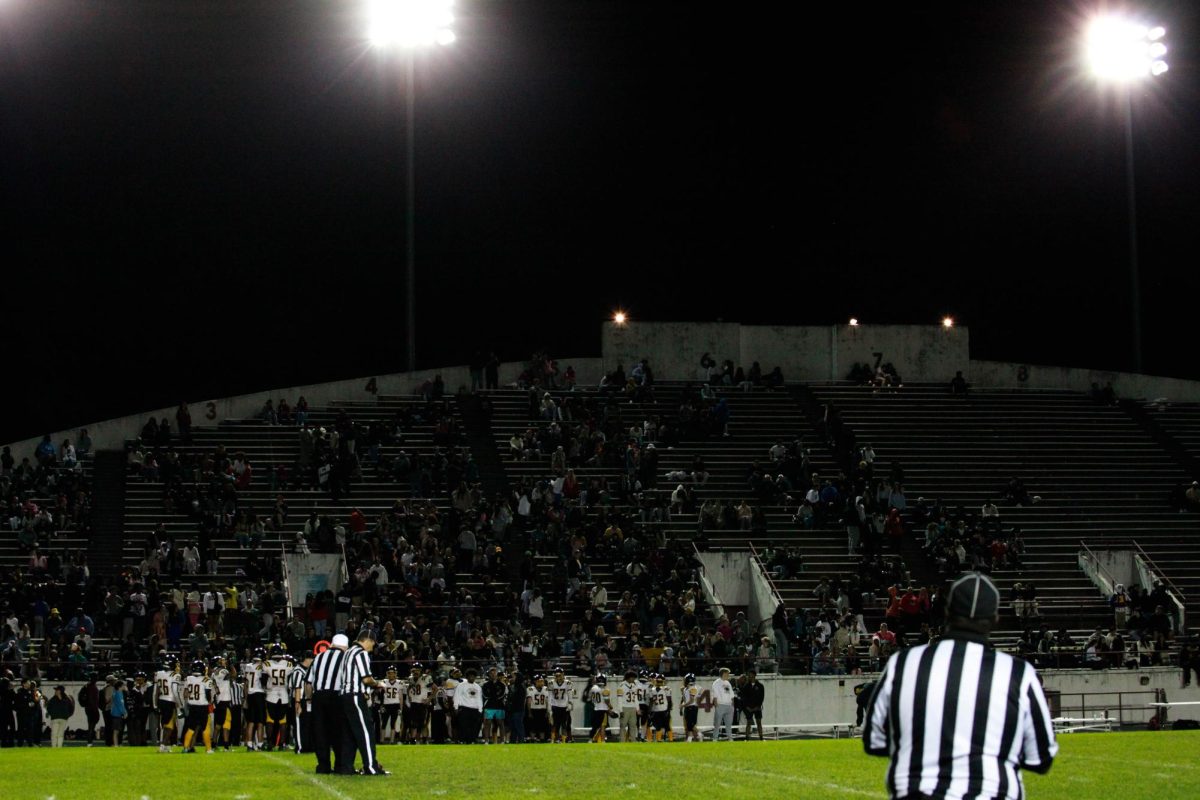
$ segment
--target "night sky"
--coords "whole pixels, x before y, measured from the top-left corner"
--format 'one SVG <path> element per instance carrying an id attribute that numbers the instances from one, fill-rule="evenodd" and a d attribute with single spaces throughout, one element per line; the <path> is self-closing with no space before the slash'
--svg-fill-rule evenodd
<path id="1" fill-rule="evenodd" d="M 543 347 L 563 355 L 599 354 L 599 322 L 620 304 L 642 319 L 788 324 L 934 322 L 948 312 L 970 327 L 974 357 L 1106 368 L 1130 367 L 1124 138 L 1115 96 L 1081 76 L 1077 42 L 1095 3 L 1013 2 L 753 4 L 595 0 L 458 0 L 457 44 L 418 57 L 416 125 L 418 366 L 465 363 L 477 347 L 495 347 L 506 361 Z M 3 217 L 3 343 L 8 362 L 0 441 L 177 402 L 400 369 L 404 360 L 404 102 L 401 60 L 365 44 L 364 3 L 285 0 L 0 0 L 0 200 Z M 1200 281 L 1194 257 L 1200 221 L 1200 115 L 1195 4 L 1162 2 L 1139 7 L 1168 29 L 1170 73 L 1136 90 L 1134 116 L 1147 371 L 1200 379 L 1200 361 L 1170 352 L 1190 323 Z"/>

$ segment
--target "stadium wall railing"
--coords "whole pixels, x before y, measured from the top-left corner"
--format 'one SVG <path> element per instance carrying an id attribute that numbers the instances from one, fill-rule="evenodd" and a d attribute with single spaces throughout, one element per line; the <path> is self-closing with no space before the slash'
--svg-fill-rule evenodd
<path id="1" fill-rule="evenodd" d="M 1081 713 L 1091 716 L 1107 713 L 1115 718 L 1120 705 L 1126 724 L 1146 723 L 1156 712 L 1145 705 L 1153 692 L 1163 689 L 1165 699 L 1172 702 L 1200 701 L 1200 687 L 1179 688 L 1179 670 L 1171 668 L 1147 668 L 1136 670 L 1042 670 L 1045 690 L 1062 695 L 1062 710 L 1072 716 Z M 759 676 L 765 687 L 763 726 L 808 726 L 809 732 L 819 732 L 826 726 L 849 726 L 856 720 L 855 686 L 874 679 L 877 675 L 839 676 Z M 697 676 L 701 708 L 699 724 L 706 728 L 711 725 L 711 676 Z M 1171 707 L 1169 719 L 1200 719 L 1200 705 Z M 574 703 L 573 726 L 584 728 L 583 702 L 580 696 Z M 78 705 L 69 725 L 71 730 L 85 728 L 85 713 Z M 63 681 L 68 696 L 75 698 L 82 683 L 78 681 Z M 676 705 L 682 683 L 677 677 L 667 681 Z M 682 722 L 677 705 L 672 717 L 672 725 L 682 731 Z M 574 682 L 577 693 L 581 695 L 585 682 L 577 678 Z M 612 676 L 609 686 L 614 686 L 619 677 Z M 48 680 L 43 689 L 52 685 Z"/>

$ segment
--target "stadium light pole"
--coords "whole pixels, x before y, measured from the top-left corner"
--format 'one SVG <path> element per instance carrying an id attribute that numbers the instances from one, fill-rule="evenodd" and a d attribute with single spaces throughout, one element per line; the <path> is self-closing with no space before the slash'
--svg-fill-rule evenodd
<path id="1" fill-rule="evenodd" d="M 1162 75 L 1169 69 L 1164 59 L 1167 49 L 1164 39 L 1167 30 L 1159 25 L 1147 25 L 1122 16 L 1100 16 L 1091 22 L 1086 35 L 1085 52 L 1090 72 L 1099 82 L 1116 87 L 1121 96 L 1125 145 L 1128 236 L 1133 361 L 1134 371 L 1140 373 L 1143 369 L 1140 290 L 1135 181 L 1133 137 L 1133 119 L 1132 96 L 1135 86 L 1145 80 Z"/>
<path id="2" fill-rule="evenodd" d="M 454 21 L 453 0 L 369 0 L 369 41 L 376 49 L 398 49 L 403 52 L 405 77 L 405 157 L 406 161 L 405 194 L 406 325 L 407 329 L 406 368 L 411 371 L 416 369 L 415 236 L 415 72 L 417 51 L 425 48 L 450 45 L 457 39 L 452 27 Z"/>

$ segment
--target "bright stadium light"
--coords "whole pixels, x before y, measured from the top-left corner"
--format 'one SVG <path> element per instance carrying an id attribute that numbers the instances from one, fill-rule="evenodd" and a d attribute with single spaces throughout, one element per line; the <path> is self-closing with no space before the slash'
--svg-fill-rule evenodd
<path id="1" fill-rule="evenodd" d="M 407 48 L 435 45 L 448 45 L 453 43 L 457 37 L 452 27 L 455 20 L 453 10 L 453 0 L 369 0 L 369 39 L 374 46 L 381 47 L 396 45 Z"/>
<path id="2" fill-rule="evenodd" d="M 852 317 L 849 321 L 849 325 L 853 327 L 859 325 L 859 320 L 856 318 Z"/>
<path id="3" fill-rule="evenodd" d="M 623 326 L 627 320 L 627 316 L 625 312 L 621 311 L 614 312 L 613 319 L 614 323 L 619 326 Z"/>
<path id="4" fill-rule="evenodd" d="M 1119 16 L 1103 16 L 1095 19 L 1088 28 L 1085 40 L 1086 59 L 1092 74 L 1101 80 L 1121 83 L 1164 74 L 1169 67 L 1163 58 L 1167 52 L 1167 46 L 1161 40 L 1167 32 L 1162 26 L 1149 27 Z"/>
<path id="5" fill-rule="evenodd" d="M 954 326 L 954 322 L 953 317 L 947 316 L 942 319 L 942 326 L 945 328 L 951 328 Z"/>
<path id="6" fill-rule="evenodd" d="M 1105 15 L 1093 19 L 1084 33 L 1083 52 L 1089 73 L 1102 85 L 1115 87 L 1119 96 L 1124 120 L 1129 256 L 1132 363 L 1134 373 L 1142 371 L 1140 288 L 1133 136 L 1133 107 L 1135 87 L 1141 82 L 1164 75 L 1170 68 L 1165 58 L 1169 50 L 1164 40 L 1167 32 L 1165 27 L 1118 15 Z"/>
<path id="7" fill-rule="evenodd" d="M 457 37 L 452 27 L 455 21 L 453 0 L 367 0 L 367 39 L 378 51 L 403 50 L 405 83 L 405 118 L 406 208 L 405 212 L 406 318 L 407 335 L 406 350 L 406 364 L 409 371 L 416 369 L 415 234 L 415 110 L 417 54 L 423 48 L 454 43 Z"/>

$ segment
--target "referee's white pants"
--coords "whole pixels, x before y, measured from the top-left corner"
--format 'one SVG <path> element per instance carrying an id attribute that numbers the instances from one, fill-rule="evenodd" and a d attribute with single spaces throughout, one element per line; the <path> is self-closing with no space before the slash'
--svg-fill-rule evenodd
<path id="1" fill-rule="evenodd" d="M 714 710 L 713 725 L 713 741 L 718 741 L 720 737 L 720 733 L 722 726 L 724 726 L 727 740 L 732 740 L 732 725 L 734 710 L 732 705 L 717 705 Z"/>

